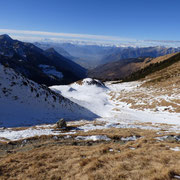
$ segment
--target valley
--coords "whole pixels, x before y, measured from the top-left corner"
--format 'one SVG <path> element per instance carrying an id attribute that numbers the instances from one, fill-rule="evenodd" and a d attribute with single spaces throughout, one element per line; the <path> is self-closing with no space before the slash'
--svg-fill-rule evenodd
<path id="1" fill-rule="evenodd" d="M 10 0 L 1 1 L 0 19 L 0 180 L 180 180 L 180 35 L 179 31 L 180 27 L 179 19 L 180 15 L 180 0 L 99 0 L 20 0 L 16 1 Z"/>
<path id="2" fill-rule="evenodd" d="M 178 179 L 180 176 L 179 166 L 180 146 L 180 104 L 179 100 L 180 94 L 180 69 L 179 52 L 155 58 L 142 58 L 128 59 L 125 65 L 129 66 L 125 71 L 124 76 L 118 76 L 117 80 L 113 79 L 103 82 L 95 78 L 87 77 L 68 84 L 60 84 L 48 86 L 33 81 L 16 70 L 16 68 L 5 63 L 0 64 L 0 127 L 0 179 L 11 179 L 52 179 L 140 179 L 142 176 L 153 180 L 158 179 Z M 50 64 L 42 64 L 37 63 L 40 70 L 48 76 L 55 76 L 61 80 L 62 74 Z M 61 56 L 53 49 L 47 49 L 46 58 L 58 61 Z M 57 128 L 56 122 L 61 118 L 65 119 L 67 124 L 67 128 Z M 127 72 L 128 68 L 133 72 Z M 103 73 L 108 73 L 105 69 Z M 112 71 L 113 69 L 107 68 Z"/>
<path id="3" fill-rule="evenodd" d="M 53 47 L 58 53 L 63 55 L 65 57 L 72 60 L 76 63 L 89 70 L 93 70 L 107 64 L 119 61 L 121 63 L 126 63 L 126 60 L 131 58 L 136 59 L 140 57 L 145 58 L 149 57 L 154 58 L 161 56 L 162 56 L 175 53 L 180 52 L 180 48 L 178 47 L 173 47 L 155 46 L 142 47 L 134 46 L 136 47 L 128 46 L 120 46 L 101 44 L 88 44 L 84 43 L 80 44 L 64 42 L 56 43 L 51 42 L 47 43 L 43 42 L 36 42 L 33 44 L 44 50 L 48 49 Z"/>

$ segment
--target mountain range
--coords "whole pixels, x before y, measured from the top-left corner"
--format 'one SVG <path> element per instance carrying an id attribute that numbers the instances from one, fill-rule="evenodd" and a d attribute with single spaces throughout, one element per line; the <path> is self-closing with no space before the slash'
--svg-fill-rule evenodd
<path id="1" fill-rule="evenodd" d="M 27 78 L 41 84 L 45 84 L 49 86 L 54 85 L 69 84 L 84 78 L 87 77 L 86 69 L 75 63 L 79 61 L 79 65 L 84 63 L 91 67 L 88 73 L 89 77 L 95 78 L 103 80 L 110 80 L 123 79 L 129 76 L 133 73 L 153 63 L 157 62 L 159 58 L 156 59 L 157 56 L 165 56 L 159 59 L 165 59 L 170 57 L 169 53 L 170 54 L 179 52 L 180 48 L 151 47 L 141 48 L 136 48 L 130 47 L 126 48 L 120 47 L 109 47 L 94 45 L 78 45 L 67 43 L 59 44 L 35 43 L 37 46 L 31 43 L 27 43 L 12 39 L 12 38 L 5 34 L 0 36 L 0 63 L 6 66 L 13 68 L 15 71 L 20 73 Z M 99 64 L 102 64 L 95 68 L 91 68 Z M 86 58 L 83 60 L 81 59 Z"/>
<path id="2" fill-rule="evenodd" d="M 148 57 L 131 58 L 109 63 L 99 66 L 98 67 L 94 69 L 89 71 L 88 76 L 92 78 L 96 78 L 104 81 L 109 80 L 107 81 L 116 80 L 125 80 L 123 79 L 130 80 L 137 80 L 141 78 L 139 77 L 145 77 L 145 75 L 146 75 L 152 71 L 153 73 L 153 68 L 156 69 L 156 67 L 164 67 L 163 64 L 164 63 L 168 61 L 169 62 L 174 63 L 177 55 L 179 58 L 180 53 L 172 53 L 174 54 L 163 55 L 165 56 L 160 56 L 156 58 Z"/>
<path id="3" fill-rule="evenodd" d="M 83 78 L 86 77 L 86 70 L 82 67 L 74 62 L 56 52 L 52 47 L 46 50 L 43 50 L 34 45 L 34 44 L 22 42 L 17 40 L 13 40 L 12 38 L 7 35 L 0 35 L 0 63 L 6 66 L 13 68 L 17 72 L 21 73 L 24 76 L 38 83 L 49 85 L 47 86 L 58 84 L 68 84 Z"/>
<path id="4" fill-rule="evenodd" d="M 169 47 L 171 48 L 163 47 L 151 47 L 137 48 L 129 47 L 127 48 L 116 48 L 110 51 L 110 53 L 102 58 L 101 63 L 101 64 L 105 64 L 111 62 L 113 62 L 121 60 L 130 58 L 145 57 L 157 57 L 178 52 L 180 52 L 180 48 L 175 48 Z"/>
<path id="5" fill-rule="evenodd" d="M 92 69 L 99 65 L 101 60 L 112 48 L 113 47 L 108 46 L 90 45 L 85 45 L 66 43 L 46 43 L 40 42 L 42 43 L 37 42 L 33 43 L 40 48 L 44 49 L 44 50 L 50 47 L 53 47 L 57 52 L 70 59 L 87 69 Z"/>
<path id="6" fill-rule="evenodd" d="M 87 69 L 93 69 L 100 65 L 108 63 L 117 61 L 131 58 L 144 57 L 156 57 L 177 52 L 180 52 L 180 48 L 165 47 L 161 46 L 149 47 L 119 47 L 113 46 L 91 45 L 75 44 L 67 43 L 54 43 L 48 42 L 50 43 L 40 42 L 42 43 L 35 42 L 37 43 L 33 43 L 40 48 L 45 49 L 52 47 L 59 53 L 68 58 Z"/>

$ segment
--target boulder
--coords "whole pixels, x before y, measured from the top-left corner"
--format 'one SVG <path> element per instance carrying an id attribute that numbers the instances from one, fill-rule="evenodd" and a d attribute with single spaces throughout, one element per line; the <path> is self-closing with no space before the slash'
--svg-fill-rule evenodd
<path id="1" fill-rule="evenodd" d="M 59 121 L 57 121 L 56 125 L 57 123 L 57 128 L 66 128 L 67 127 L 66 120 L 65 122 L 64 118 L 60 119 Z"/>
<path id="2" fill-rule="evenodd" d="M 168 135 L 166 139 L 168 141 L 176 141 L 176 136 L 172 135 Z"/>

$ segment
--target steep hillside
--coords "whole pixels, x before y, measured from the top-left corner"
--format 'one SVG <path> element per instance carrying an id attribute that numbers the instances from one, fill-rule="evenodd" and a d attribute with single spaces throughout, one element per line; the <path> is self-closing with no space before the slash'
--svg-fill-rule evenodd
<path id="1" fill-rule="evenodd" d="M 59 119 L 63 117 L 69 118 L 69 120 L 78 120 L 83 118 L 90 119 L 97 117 L 95 114 L 71 101 L 63 96 L 52 91 L 44 85 L 40 85 L 28 79 L 17 73 L 12 69 L 0 65 L 0 127 L 6 126 L 4 127 L 13 126 L 25 126 L 46 123 L 54 123 Z"/>
<path id="2" fill-rule="evenodd" d="M 98 67 L 94 69 L 89 71 L 88 76 L 94 78 L 100 79 L 103 80 L 119 80 L 127 78 L 125 77 L 130 77 L 131 74 L 144 68 L 153 65 L 151 64 L 156 64 L 166 60 L 172 57 L 177 54 L 171 54 L 163 56 L 162 56 L 155 58 L 148 57 L 146 58 L 136 58 L 126 59 L 115 62 L 109 63 Z M 147 69 L 149 69 L 148 67 Z"/>
<path id="3" fill-rule="evenodd" d="M 69 77 L 69 79 L 73 77 L 75 75 L 76 75 L 80 78 L 84 78 L 86 75 L 86 70 L 82 67 L 74 62 L 68 59 L 63 57 L 63 56 L 56 52 L 54 48 L 50 48 L 45 50 L 45 55 L 49 58 L 50 58 L 53 63 L 58 65 L 61 72 L 64 72 L 64 76 Z M 76 80 L 78 79 L 73 78 Z M 60 60 L 61 58 L 61 62 Z"/>
<path id="4" fill-rule="evenodd" d="M 155 87 L 159 88 L 168 89 L 170 93 L 171 91 L 172 93 L 178 89 L 179 89 L 180 85 L 180 54 L 176 55 L 178 56 L 171 57 L 175 59 L 172 59 L 168 60 L 168 61 L 161 64 L 161 63 L 158 65 L 163 65 L 163 68 L 160 70 L 154 71 L 156 72 L 151 73 L 144 78 L 142 80 L 145 82 L 141 85 L 144 87 Z M 171 61 L 174 61 L 174 63 L 171 63 Z M 180 104 L 180 101 L 179 102 Z"/>
<path id="5" fill-rule="evenodd" d="M 48 50 L 49 51 L 44 51 L 41 49 L 30 43 L 26 43 L 19 41 L 11 39 L 8 35 L 0 35 L 0 63 L 7 65 L 23 75 L 28 78 L 41 84 L 51 85 L 56 84 L 68 84 L 83 78 L 86 76 L 86 72 L 84 68 L 59 54 L 57 52 Z M 74 67 L 72 71 L 72 66 Z"/>
<path id="6" fill-rule="evenodd" d="M 164 74 L 159 77 L 158 78 L 156 81 L 161 81 L 163 79 L 167 79 L 172 76 L 170 75 L 172 74 L 167 73 L 168 69 L 171 68 L 172 65 L 176 67 L 178 69 L 174 71 L 175 75 L 178 71 L 179 72 L 178 68 L 178 63 L 180 60 L 180 53 L 175 53 L 177 54 L 172 54 L 164 57 L 160 57 L 155 59 L 149 63 L 145 66 L 141 66 L 143 67 L 139 70 L 133 73 L 129 76 L 123 79 L 123 81 L 129 81 L 138 80 L 142 78 L 145 78 L 147 75 L 152 74 L 157 72 L 157 74 L 161 72 L 162 69 L 165 74 Z M 177 63 L 177 65 L 174 64 Z"/>
<path id="7" fill-rule="evenodd" d="M 132 72 L 137 71 L 138 67 L 139 64 L 145 61 L 145 58 L 130 58 L 132 59 L 128 59 L 115 62 L 102 65 L 97 67 L 97 68 L 90 70 L 89 69 L 88 76 L 88 77 L 95 78 L 105 81 L 108 80 L 115 80 L 122 79 L 122 78 L 127 76 L 131 74 Z"/>
<path id="8" fill-rule="evenodd" d="M 70 59 L 74 56 L 72 56 L 66 51 L 61 47 L 59 46 L 54 46 L 50 43 L 51 44 L 46 43 L 42 43 L 37 42 L 33 43 L 33 44 L 41 49 L 46 50 L 52 48 L 53 48 L 60 54 L 65 57 L 69 59 Z"/>

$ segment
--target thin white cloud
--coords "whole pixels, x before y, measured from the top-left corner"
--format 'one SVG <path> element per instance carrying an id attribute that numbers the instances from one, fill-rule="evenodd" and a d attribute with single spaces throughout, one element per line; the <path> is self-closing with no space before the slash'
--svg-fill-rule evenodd
<path id="1" fill-rule="evenodd" d="M 15 35 L 11 35 L 12 38 L 15 39 L 26 42 L 43 42 L 60 43 L 70 43 L 89 45 L 103 45 L 112 46 L 117 45 L 117 43 L 113 41 L 110 41 L 96 40 L 95 41 L 90 39 L 87 40 L 75 38 L 71 39 L 71 38 L 69 39 L 61 37 L 56 38 L 56 37 L 47 38 L 41 37 L 31 36 Z"/>
<path id="2" fill-rule="evenodd" d="M 49 32 L 41 31 L 34 31 L 22 30 L 4 29 L 0 29 L 0 34 L 9 34 L 12 38 L 28 42 L 36 42 L 34 41 L 43 42 L 53 42 L 57 43 L 68 42 L 73 43 L 80 44 L 97 45 L 95 44 L 113 46 L 130 47 L 128 46 L 135 47 L 144 47 L 155 46 L 176 47 L 180 47 L 180 41 L 160 40 L 140 40 L 124 38 L 112 36 L 94 35 L 86 34 L 82 34 L 62 33 Z"/>
<path id="3" fill-rule="evenodd" d="M 82 34 L 63 33 L 48 32 L 42 31 L 35 31 L 21 30 L 5 29 L 0 29 L 0 33 L 13 34 L 29 35 L 33 35 L 48 36 L 62 37 L 71 38 L 90 39 L 99 40 L 116 41 L 135 41 L 134 39 L 122 38 L 114 36 L 108 36 L 98 35 Z"/>

